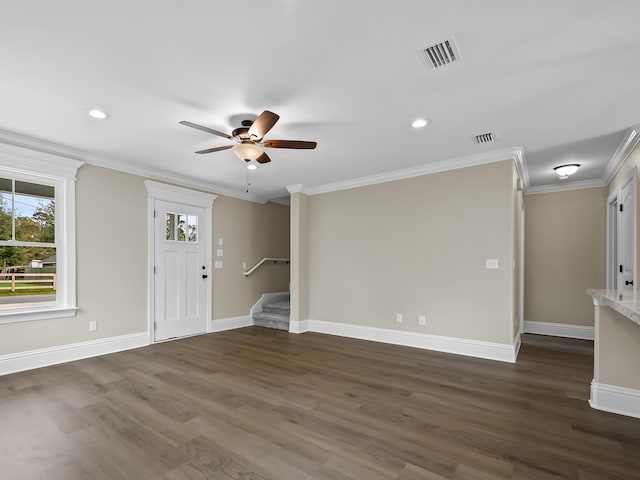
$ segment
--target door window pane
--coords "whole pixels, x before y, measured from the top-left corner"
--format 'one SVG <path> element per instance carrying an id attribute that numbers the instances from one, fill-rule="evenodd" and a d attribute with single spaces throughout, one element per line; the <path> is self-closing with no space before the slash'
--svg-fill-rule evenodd
<path id="1" fill-rule="evenodd" d="M 198 216 L 176 213 L 171 213 L 167 212 L 165 217 L 166 231 L 166 235 L 165 237 L 167 241 L 190 242 L 196 243 L 198 240 L 198 232 L 197 230 Z"/>
<path id="2" fill-rule="evenodd" d="M 177 228 L 178 226 L 177 239 L 179 241 L 186 241 L 187 235 L 187 216 L 183 214 L 178 214 L 178 221 Z"/>
<path id="3" fill-rule="evenodd" d="M 191 242 L 197 242 L 197 220 L 198 220 L 197 216 L 188 215 L 188 241 Z"/>
<path id="4" fill-rule="evenodd" d="M 175 240 L 176 220 L 176 215 L 173 213 L 166 213 L 166 221 L 165 219 L 166 227 L 166 240 Z"/>

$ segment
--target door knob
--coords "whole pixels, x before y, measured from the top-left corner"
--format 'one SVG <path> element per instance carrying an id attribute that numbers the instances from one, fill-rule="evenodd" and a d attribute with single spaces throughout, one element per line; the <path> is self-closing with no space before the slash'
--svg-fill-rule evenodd
<path id="1" fill-rule="evenodd" d="M 208 275 L 204 274 L 202 276 L 203 280 L 204 279 L 208 278 Z"/>
<path id="2" fill-rule="evenodd" d="M 625 283 L 625 285 L 631 285 L 631 286 L 633 285 L 633 281 L 626 280 Z"/>

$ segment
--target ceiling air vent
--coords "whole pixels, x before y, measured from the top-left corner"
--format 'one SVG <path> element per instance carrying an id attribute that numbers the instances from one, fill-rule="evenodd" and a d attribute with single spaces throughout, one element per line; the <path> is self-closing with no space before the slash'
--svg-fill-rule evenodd
<path id="1" fill-rule="evenodd" d="M 452 35 L 442 41 L 434 44 L 427 45 L 418 49 L 418 53 L 429 70 L 437 69 L 448 65 L 449 64 L 460 61 L 462 57 L 454 36 Z"/>
<path id="2" fill-rule="evenodd" d="M 481 134 L 473 136 L 472 135 L 472 139 L 475 144 L 480 144 L 491 143 L 496 141 L 496 136 L 494 132 L 489 132 Z"/>

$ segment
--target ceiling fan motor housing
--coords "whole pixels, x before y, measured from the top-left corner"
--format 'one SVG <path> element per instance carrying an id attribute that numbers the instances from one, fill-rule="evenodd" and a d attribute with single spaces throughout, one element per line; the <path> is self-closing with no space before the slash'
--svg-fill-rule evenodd
<path id="1" fill-rule="evenodd" d="M 233 130 L 232 132 L 232 136 L 241 142 L 250 139 L 249 132 L 248 134 L 249 128 L 251 126 L 242 126 L 244 127 L 239 127 Z M 248 121 L 243 121 L 243 125 L 246 122 Z"/>

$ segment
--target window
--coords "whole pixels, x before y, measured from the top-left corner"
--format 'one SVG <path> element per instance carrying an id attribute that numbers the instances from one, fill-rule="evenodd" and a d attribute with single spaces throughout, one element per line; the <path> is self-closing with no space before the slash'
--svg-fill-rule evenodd
<path id="1" fill-rule="evenodd" d="M 0 323 L 71 316 L 75 315 L 75 175 L 82 162 L 50 154 L 0 144 Z"/>
<path id="2" fill-rule="evenodd" d="M 197 243 L 198 240 L 197 227 L 198 216 L 173 213 L 166 213 L 165 221 L 166 227 L 166 240 L 169 241 L 188 242 Z"/>

